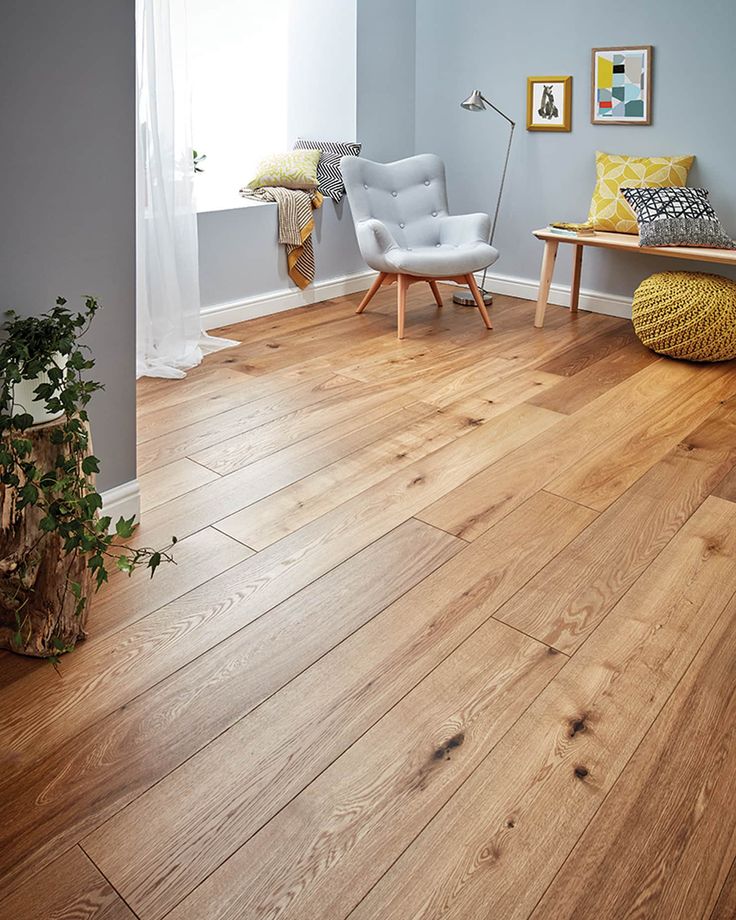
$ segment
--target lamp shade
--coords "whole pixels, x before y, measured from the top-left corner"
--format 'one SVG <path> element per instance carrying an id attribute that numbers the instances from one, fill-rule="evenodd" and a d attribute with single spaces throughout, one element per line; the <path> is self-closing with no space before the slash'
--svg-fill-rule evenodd
<path id="1" fill-rule="evenodd" d="M 475 90 L 466 100 L 461 103 L 461 107 L 469 111 L 481 111 L 487 109 L 482 95 L 479 90 Z"/>

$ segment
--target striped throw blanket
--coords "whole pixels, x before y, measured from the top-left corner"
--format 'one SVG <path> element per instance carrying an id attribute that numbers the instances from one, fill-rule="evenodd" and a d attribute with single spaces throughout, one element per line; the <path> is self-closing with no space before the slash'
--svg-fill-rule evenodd
<path id="1" fill-rule="evenodd" d="M 314 225 L 313 211 L 320 208 L 323 202 L 323 195 L 318 190 L 310 191 L 295 190 L 278 187 L 263 187 L 253 190 L 247 188 L 241 189 L 241 195 L 265 201 L 276 202 L 278 208 L 279 242 L 286 246 L 289 277 L 303 290 L 314 280 L 315 266 L 312 236 Z"/>

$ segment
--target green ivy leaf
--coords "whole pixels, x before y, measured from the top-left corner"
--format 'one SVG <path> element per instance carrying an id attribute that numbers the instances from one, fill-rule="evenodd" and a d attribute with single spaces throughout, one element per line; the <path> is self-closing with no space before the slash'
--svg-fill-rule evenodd
<path id="1" fill-rule="evenodd" d="M 121 516 L 115 526 L 116 535 L 124 539 L 130 538 L 132 536 L 134 529 L 135 516 L 134 516 L 127 520 Z"/>

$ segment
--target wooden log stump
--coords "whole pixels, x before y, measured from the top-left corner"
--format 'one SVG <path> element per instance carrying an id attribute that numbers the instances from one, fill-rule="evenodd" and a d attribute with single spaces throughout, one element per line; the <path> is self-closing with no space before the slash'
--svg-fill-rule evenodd
<path id="1" fill-rule="evenodd" d="M 0 647 L 33 657 L 53 657 L 63 650 L 71 648 L 84 636 L 90 598 L 93 590 L 91 573 L 85 556 L 81 552 L 65 553 L 62 538 L 56 533 L 44 533 L 39 526 L 45 511 L 35 506 L 28 506 L 20 511 L 17 506 L 17 490 L 0 484 Z M 64 423 L 62 419 L 31 428 L 23 434 L 33 445 L 32 458 L 40 470 L 52 469 L 60 450 L 65 453 L 65 446 L 51 443 L 52 432 Z M 71 582 L 79 583 L 87 600 L 82 611 L 77 611 L 78 602 L 71 588 Z"/>

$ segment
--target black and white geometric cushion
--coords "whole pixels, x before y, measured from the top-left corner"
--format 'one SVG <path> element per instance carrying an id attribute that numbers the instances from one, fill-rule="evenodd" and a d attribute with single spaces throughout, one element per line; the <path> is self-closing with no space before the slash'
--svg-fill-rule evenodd
<path id="1" fill-rule="evenodd" d="M 343 156 L 359 156 L 362 148 L 362 144 L 347 142 L 327 142 L 306 140 L 299 138 L 294 145 L 294 149 L 318 149 L 322 152 L 317 171 L 318 187 L 321 192 L 336 201 L 340 201 L 345 193 L 345 189 L 340 168 L 340 161 Z"/>
<path id="2" fill-rule="evenodd" d="M 708 199 L 709 190 L 684 187 L 658 187 L 630 188 L 622 187 L 621 192 L 634 211 L 639 225 L 640 246 L 696 246 L 733 249 L 736 245 L 725 233 Z"/>

